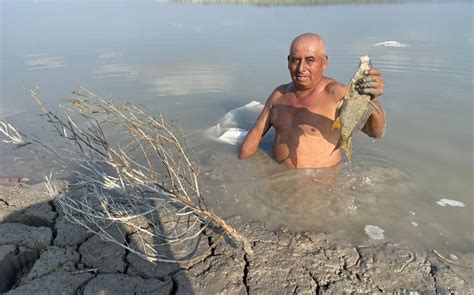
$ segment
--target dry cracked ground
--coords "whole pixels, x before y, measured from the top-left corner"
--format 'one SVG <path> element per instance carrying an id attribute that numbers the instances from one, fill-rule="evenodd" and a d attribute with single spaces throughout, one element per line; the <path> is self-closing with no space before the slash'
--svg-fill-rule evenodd
<path id="1" fill-rule="evenodd" d="M 330 235 L 321 233 L 295 233 L 283 230 L 278 232 L 267 231 L 262 224 L 233 218 L 229 221 L 252 241 L 254 255 L 245 254 L 238 245 L 227 239 L 218 239 L 217 235 L 209 233 L 199 240 L 199 247 L 217 246 L 198 262 L 187 266 L 165 263 L 151 263 L 115 244 L 104 241 L 79 226 L 66 220 L 54 200 L 46 193 L 44 183 L 31 186 L 0 186 L 0 292 L 7 294 L 186 294 L 194 293 L 203 294 L 222 293 L 226 294 L 307 293 L 404 293 L 417 292 L 425 294 L 446 293 L 473 293 L 473 269 L 448 264 L 432 253 L 416 250 L 391 242 L 376 242 L 363 246 L 354 246 L 336 239 Z M 126 239 L 131 240 L 132 232 Z"/>

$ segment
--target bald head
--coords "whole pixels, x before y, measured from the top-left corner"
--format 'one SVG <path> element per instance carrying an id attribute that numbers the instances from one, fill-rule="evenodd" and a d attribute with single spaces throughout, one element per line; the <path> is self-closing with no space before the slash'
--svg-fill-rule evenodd
<path id="1" fill-rule="evenodd" d="M 292 42 L 290 48 L 290 56 L 294 50 L 300 43 L 304 43 L 311 44 L 317 48 L 319 54 L 324 55 L 326 55 L 325 47 L 325 43 L 323 39 L 323 38 L 316 34 L 312 33 L 303 33 L 295 38 Z"/>

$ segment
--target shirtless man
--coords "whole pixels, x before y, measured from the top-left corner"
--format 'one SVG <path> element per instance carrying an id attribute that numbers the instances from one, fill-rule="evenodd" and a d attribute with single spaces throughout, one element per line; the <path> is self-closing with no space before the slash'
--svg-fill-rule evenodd
<path id="1" fill-rule="evenodd" d="M 336 116 L 337 103 L 342 99 L 345 93 L 345 85 L 322 75 L 328 64 L 324 41 L 320 36 L 310 33 L 306 33 L 299 36 L 292 42 L 288 58 L 288 67 L 292 81 L 291 83 L 278 86 L 269 97 L 260 115 L 242 143 L 239 158 L 246 159 L 257 151 L 260 141 L 270 128 L 274 127 L 276 132 L 273 147 L 273 157 L 278 161 L 290 167 L 301 168 L 314 168 L 334 166 L 341 162 L 341 153 L 339 149 L 333 152 L 340 135 L 340 129 L 331 129 Z M 377 97 L 383 93 L 384 85 L 383 77 L 377 69 L 372 69 L 365 73 L 366 77 L 357 84 L 362 93 L 373 95 L 373 101 L 380 111 L 371 115 L 362 130 L 368 135 L 375 138 L 382 138 L 385 130 L 385 113 Z"/>

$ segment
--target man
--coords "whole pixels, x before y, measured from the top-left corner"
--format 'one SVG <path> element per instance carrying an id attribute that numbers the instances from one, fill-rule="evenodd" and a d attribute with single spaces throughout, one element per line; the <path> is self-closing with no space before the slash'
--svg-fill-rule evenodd
<path id="1" fill-rule="evenodd" d="M 324 41 L 320 36 L 310 33 L 306 33 L 299 36 L 292 42 L 288 58 L 288 67 L 292 81 L 291 83 L 278 86 L 269 97 L 260 115 L 242 143 L 239 158 L 246 159 L 257 151 L 260 141 L 272 126 L 276 129 L 272 156 L 278 161 L 290 167 L 301 168 L 314 168 L 334 166 L 341 162 L 341 154 L 340 150 L 333 151 L 340 135 L 340 129 L 333 129 L 332 126 L 336 116 L 337 103 L 345 96 L 345 85 L 322 75 L 328 64 Z M 379 138 L 383 137 L 385 128 L 385 113 L 377 97 L 383 93 L 384 85 L 383 77 L 377 69 L 372 69 L 363 74 L 367 76 L 360 80 L 357 85 L 359 92 L 372 95 L 373 100 L 379 111 L 370 116 L 362 131 L 372 137 Z"/>

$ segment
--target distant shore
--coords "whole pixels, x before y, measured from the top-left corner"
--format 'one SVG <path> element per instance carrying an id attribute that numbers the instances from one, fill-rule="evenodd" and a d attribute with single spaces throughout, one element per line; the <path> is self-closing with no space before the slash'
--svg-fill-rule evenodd
<path id="1" fill-rule="evenodd" d="M 310 5 L 323 5 L 346 4 L 356 5 L 359 4 L 391 4 L 402 3 L 425 2 L 453 2 L 446 0 L 380 0 L 361 0 L 357 1 L 353 0 L 171 0 L 171 2 L 180 3 L 208 4 L 246 4 L 262 6 L 275 6 L 282 5 L 280 6 Z M 466 0 L 458 0 L 458 2 L 469 2 Z"/>

